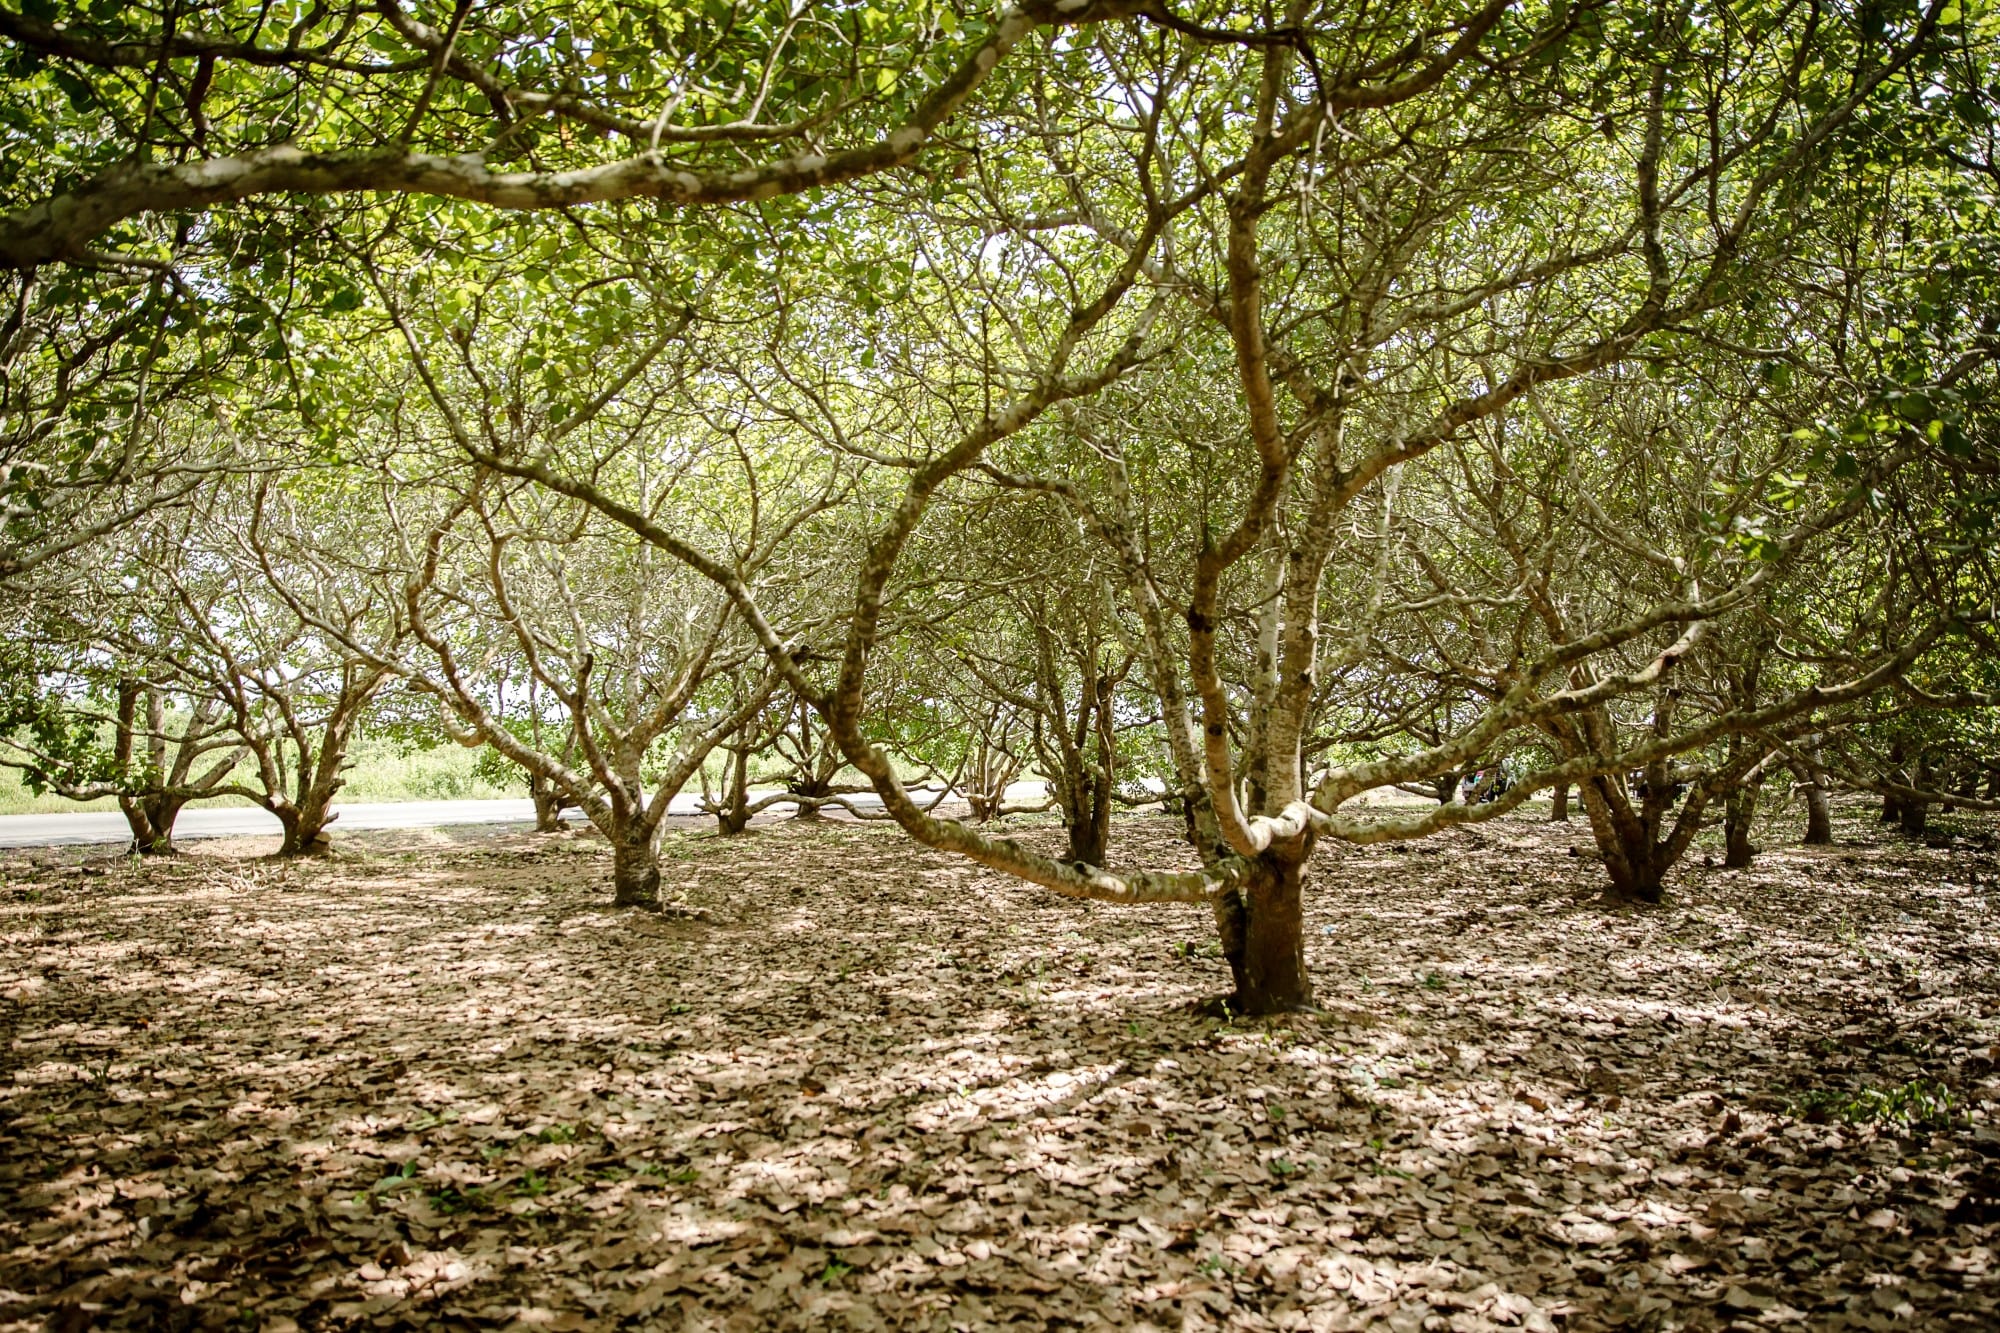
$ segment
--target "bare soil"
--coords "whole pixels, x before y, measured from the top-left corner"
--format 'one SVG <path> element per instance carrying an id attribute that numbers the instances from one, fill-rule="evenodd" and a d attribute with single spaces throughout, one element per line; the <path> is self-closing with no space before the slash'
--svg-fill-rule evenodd
<path id="1" fill-rule="evenodd" d="M 1854 809 L 1831 849 L 1774 848 L 1743 873 L 1688 866 L 1658 910 L 1606 908 L 1582 827 L 1511 819 L 1406 848 L 1324 849 L 1310 885 L 1310 957 L 1324 1013 L 1228 1023 L 1189 1012 L 1227 987 L 1204 911 L 1077 905 L 919 848 L 880 825 L 779 823 L 730 841 L 684 829 L 667 837 L 669 917 L 610 911 L 606 847 L 588 835 L 396 833 L 351 836 L 331 860 L 280 865 L 262 842 L 212 843 L 165 864 L 17 852 L 0 866 L 0 1328 L 846 1328 L 1636 1329 L 2000 1327 L 1999 865 L 1986 832 L 1924 846 L 1887 834 Z M 1178 862 L 1171 821 L 1136 817 L 1117 828 L 1120 856 Z"/>

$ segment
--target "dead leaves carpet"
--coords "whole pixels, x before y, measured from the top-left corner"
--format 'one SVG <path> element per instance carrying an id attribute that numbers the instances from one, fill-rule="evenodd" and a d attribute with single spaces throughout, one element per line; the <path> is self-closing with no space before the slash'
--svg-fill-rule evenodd
<path id="1" fill-rule="evenodd" d="M 666 880 L 681 919 L 609 911 L 604 846 L 583 837 L 369 834 L 329 863 L 278 865 L 256 844 L 211 844 L 170 864 L 15 852 L 0 870 L 0 1325 L 9 1328 L 846 1328 L 1635 1329 L 2000 1327 L 1996 866 L 1977 846 L 1925 847 L 1879 833 L 1854 811 L 1833 849 L 1778 848 L 1745 873 L 1689 867 L 1666 908 L 1633 913 L 1591 902 L 1594 866 L 1568 855 L 1584 830 L 1512 819 L 1408 849 L 1325 850 L 1310 889 L 1310 957 L 1325 1013 L 1292 1021 L 1226 1023 L 1189 1017 L 1189 1004 L 1227 989 L 1202 911 L 1074 905 L 916 847 L 880 826 L 778 824 L 735 840 L 670 834 Z M 1178 860 L 1167 821 L 1136 818 L 1119 829 L 1122 854 Z"/>

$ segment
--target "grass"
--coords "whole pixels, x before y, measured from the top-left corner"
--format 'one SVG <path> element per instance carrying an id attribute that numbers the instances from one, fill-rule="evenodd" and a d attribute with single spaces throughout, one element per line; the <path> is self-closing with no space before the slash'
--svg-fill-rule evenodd
<path id="1" fill-rule="evenodd" d="M 392 740 L 361 737 L 352 746 L 341 803 L 387 803 L 409 801 L 524 798 L 527 794 L 525 783 L 516 788 L 498 786 L 476 772 L 481 752 L 454 745 L 408 751 Z M 0 767 L 0 815 L 116 811 L 114 799 L 77 803 L 51 794 L 37 796 L 27 790 L 18 771 Z M 226 796 L 200 800 L 189 807 L 253 805 L 247 798 Z M 247 784 L 253 780 L 247 768 L 238 774 Z"/>
<path id="2" fill-rule="evenodd" d="M 1910 1128 L 1950 1122 L 1957 1101 L 1945 1085 L 1919 1078 L 1894 1088 L 1864 1087 L 1858 1090 L 1811 1089 L 1797 1099 L 1792 1110 L 1799 1118 L 1820 1123 L 1836 1120 L 1854 1124 L 1898 1125 Z"/>
<path id="3" fill-rule="evenodd" d="M 498 785 L 479 771 L 482 751 L 449 744 L 411 751 L 395 740 L 362 736 L 352 743 L 340 803 L 348 804 L 420 801 L 515 799 L 527 797 L 526 783 Z M 117 804 L 110 798 L 80 804 L 52 794 L 37 796 L 27 790 L 17 770 L 0 767 L 0 815 L 72 813 L 87 811 L 116 812 Z M 778 788 L 784 775 L 775 769 L 766 774 L 752 769 L 753 795 Z M 191 802 L 189 808 L 254 805 L 247 797 L 225 796 Z M 720 789 L 724 756 L 718 754 L 710 757 L 711 780 Z M 236 775 L 247 785 L 254 785 L 253 770 L 246 765 Z M 844 770 L 836 780 L 845 784 L 858 780 L 858 774 Z M 701 789 L 698 778 L 682 790 L 696 796 Z M 921 774 L 913 768 L 904 776 L 914 778 Z"/>

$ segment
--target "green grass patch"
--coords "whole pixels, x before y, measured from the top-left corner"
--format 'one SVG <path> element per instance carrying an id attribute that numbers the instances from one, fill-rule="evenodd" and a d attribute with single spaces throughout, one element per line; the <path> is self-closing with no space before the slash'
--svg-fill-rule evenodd
<path id="1" fill-rule="evenodd" d="M 1815 1123 L 1838 1121 L 1854 1124 L 1874 1124 L 1915 1128 L 1949 1123 L 1956 1108 L 1956 1099 L 1945 1085 L 1922 1078 L 1891 1088 L 1864 1087 L 1858 1090 L 1812 1089 L 1795 1100 L 1792 1111 L 1798 1118 Z"/>

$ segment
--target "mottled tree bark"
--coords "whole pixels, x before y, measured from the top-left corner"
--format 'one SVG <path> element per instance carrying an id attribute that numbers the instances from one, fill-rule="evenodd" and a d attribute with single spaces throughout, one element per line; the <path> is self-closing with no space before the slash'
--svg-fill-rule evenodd
<path id="1" fill-rule="evenodd" d="M 1259 1015 L 1291 1011 L 1312 1005 L 1313 996 L 1304 958 L 1303 865 L 1300 860 L 1266 854 L 1255 859 L 1241 882 L 1219 896 L 1217 914 L 1223 952 L 1231 968 L 1236 988 L 1227 1003 L 1233 1013 Z"/>
<path id="2" fill-rule="evenodd" d="M 1644 904 L 1656 904 L 1662 900 L 1664 875 L 1677 858 L 1678 850 L 1672 839 L 1662 840 L 1657 837 L 1659 800 L 1656 795 L 1635 811 L 1608 776 L 1598 776 L 1580 785 L 1581 798 L 1610 881 L 1613 897 Z"/>
<path id="3" fill-rule="evenodd" d="M 1834 838 L 1834 810 L 1826 792 L 1826 782 L 1812 765 L 1792 765 L 1792 773 L 1798 777 L 1798 784 L 1806 797 L 1806 847 L 1830 847 Z M 1818 751 L 1806 751 L 1806 757 L 1818 764 Z"/>
<path id="4" fill-rule="evenodd" d="M 187 802 L 185 798 L 157 793 L 149 793 L 143 796 L 119 796 L 118 802 L 132 835 L 132 848 L 142 855 L 172 855 L 178 853 L 172 837 L 177 815 Z"/>
<path id="5" fill-rule="evenodd" d="M 1898 805 L 1898 824 L 1901 832 L 1907 835 L 1918 836 L 1926 833 L 1929 808 L 1929 802 L 1914 800 L 1901 800 Z"/>
<path id="6" fill-rule="evenodd" d="M 614 905 L 657 911 L 660 905 L 659 894 L 661 877 L 654 829 L 649 825 L 643 833 L 633 829 L 622 829 L 611 839 L 613 852 Z"/>
<path id="7" fill-rule="evenodd" d="M 332 849 L 326 828 L 338 817 L 328 808 L 330 796 L 326 799 L 303 806 L 281 803 L 272 808 L 272 813 L 280 820 L 283 834 L 278 856 L 291 857 L 323 854 Z"/>
<path id="8" fill-rule="evenodd" d="M 1926 832 L 1930 802 L 1917 799 L 1905 799 L 1899 803 L 1899 826 L 1904 835 L 1919 836 Z M 1933 771 L 1927 755 L 1919 754 L 1909 780 L 1909 785 L 1920 790 L 1929 790 L 1933 780 Z"/>

